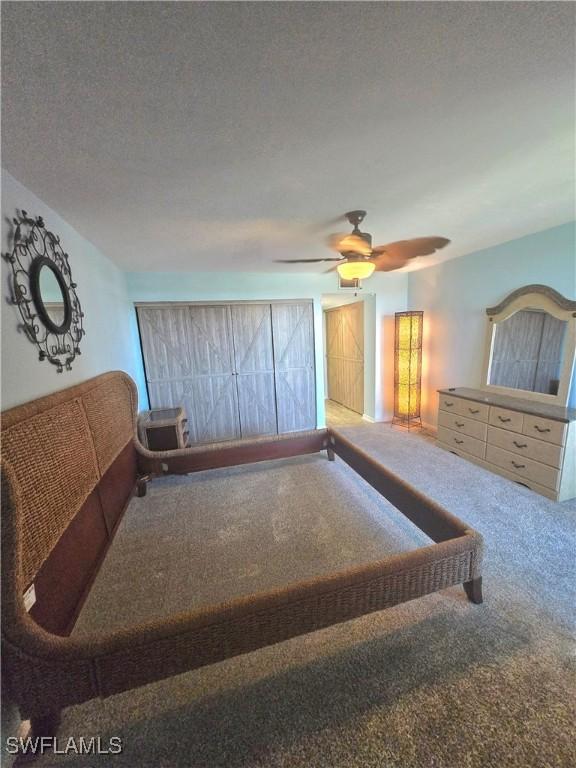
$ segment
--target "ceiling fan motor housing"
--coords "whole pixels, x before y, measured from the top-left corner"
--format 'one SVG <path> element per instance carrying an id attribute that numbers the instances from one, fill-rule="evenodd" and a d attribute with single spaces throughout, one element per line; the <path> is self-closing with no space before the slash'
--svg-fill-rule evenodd
<path id="1" fill-rule="evenodd" d="M 366 256 L 359 253 L 355 251 L 341 251 L 340 254 L 350 260 L 362 261 L 370 258 L 370 256 Z M 364 240 L 371 249 L 372 247 L 372 235 L 368 233 L 362 232 L 355 226 L 354 230 L 351 234 Z"/>

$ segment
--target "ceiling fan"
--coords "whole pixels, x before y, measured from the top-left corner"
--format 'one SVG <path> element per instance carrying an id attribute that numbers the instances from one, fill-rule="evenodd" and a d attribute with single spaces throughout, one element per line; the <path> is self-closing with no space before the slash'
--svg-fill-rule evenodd
<path id="1" fill-rule="evenodd" d="M 451 241 L 447 238 L 434 236 L 398 241 L 380 246 L 372 247 L 372 236 L 368 233 L 360 231 L 359 226 L 367 215 L 365 210 L 356 210 L 345 213 L 345 217 L 354 228 L 350 234 L 335 234 L 328 237 L 328 245 L 341 255 L 336 258 L 300 259 L 276 260 L 280 263 L 306 263 L 339 262 L 327 271 L 337 270 L 341 277 L 348 280 L 368 278 L 374 271 L 390 271 L 402 268 L 413 258 L 432 254 L 444 247 Z"/>

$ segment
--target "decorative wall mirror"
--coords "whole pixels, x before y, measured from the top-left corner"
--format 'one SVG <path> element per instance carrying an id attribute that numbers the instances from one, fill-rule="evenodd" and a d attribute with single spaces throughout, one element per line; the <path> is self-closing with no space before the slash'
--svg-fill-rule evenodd
<path id="1" fill-rule="evenodd" d="M 40 360 L 48 359 L 60 373 L 65 369 L 71 370 L 71 365 L 76 356 L 80 354 L 79 344 L 83 335 L 83 315 L 68 261 L 68 254 L 63 251 L 58 237 L 46 229 L 41 217 L 31 218 L 22 210 L 13 221 L 15 227 L 12 252 L 3 255 L 12 267 L 12 301 L 18 307 L 23 322 L 22 326 L 30 340 L 38 347 Z"/>
<path id="2" fill-rule="evenodd" d="M 482 388 L 502 393 L 553 404 L 566 405 L 569 397 L 574 365 L 576 342 L 576 302 L 566 298 L 552 288 L 541 285 L 529 285 L 514 291 L 497 306 L 487 308 L 488 324 Z"/>

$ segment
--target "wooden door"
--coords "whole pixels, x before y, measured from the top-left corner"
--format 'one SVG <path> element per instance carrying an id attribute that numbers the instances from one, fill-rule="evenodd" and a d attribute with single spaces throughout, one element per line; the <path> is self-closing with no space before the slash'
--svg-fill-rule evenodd
<path id="1" fill-rule="evenodd" d="M 311 302 L 271 304 L 272 317 L 278 432 L 283 433 L 301 430 L 312 429 L 316 427 L 313 310 Z"/>
<path id="2" fill-rule="evenodd" d="M 328 397 L 350 409 L 362 414 L 364 407 L 364 309 L 363 302 L 356 302 L 326 311 L 326 350 L 328 390 Z"/>
<path id="3" fill-rule="evenodd" d="M 240 426 L 242 437 L 276 434 L 278 430 L 277 422 L 271 313 L 270 304 L 237 304 L 231 306 L 232 324 Z"/>
<path id="4" fill-rule="evenodd" d="M 232 439 L 240 437 L 240 427 L 229 306 L 177 306 L 173 307 L 140 307 L 138 314 L 150 404 L 154 408 L 183 406 L 187 412 L 190 443 L 200 443 Z"/>

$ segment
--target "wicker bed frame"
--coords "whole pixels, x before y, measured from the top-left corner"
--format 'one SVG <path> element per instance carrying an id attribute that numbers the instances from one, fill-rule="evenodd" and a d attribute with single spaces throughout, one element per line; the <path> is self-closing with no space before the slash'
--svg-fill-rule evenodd
<path id="1" fill-rule="evenodd" d="M 127 690 L 462 583 L 471 601 L 481 602 L 481 535 L 414 489 L 332 429 L 151 454 L 138 443 L 135 430 L 137 398 L 134 382 L 124 373 L 113 372 L 2 413 L 2 639 L 4 678 L 9 694 L 25 718 L 31 718 L 33 735 L 54 735 L 62 707 Z M 430 537 L 436 543 L 374 563 L 216 605 L 81 640 L 68 636 L 133 492 L 144 495 L 147 482 L 158 474 L 188 472 L 324 451 L 332 461 L 338 455 Z M 36 601 L 27 613 L 23 594 L 34 583 Z"/>

